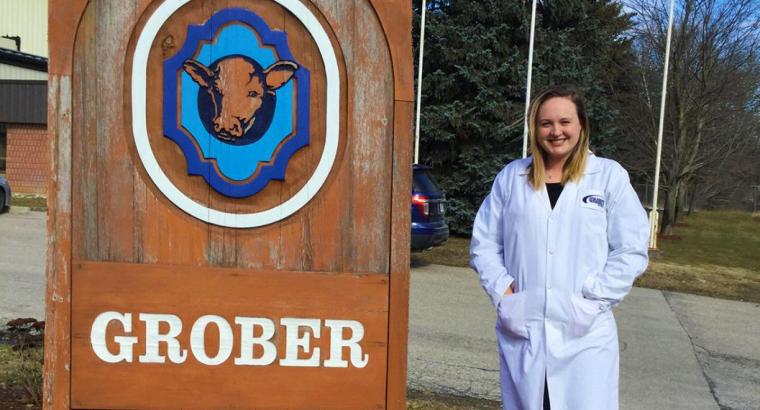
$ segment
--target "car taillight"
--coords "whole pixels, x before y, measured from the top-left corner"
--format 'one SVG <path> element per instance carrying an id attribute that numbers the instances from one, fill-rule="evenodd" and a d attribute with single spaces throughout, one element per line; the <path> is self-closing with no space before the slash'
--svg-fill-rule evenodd
<path id="1" fill-rule="evenodd" d="M 427 196 L 414 194 L 412 197 L 412 204 L 418 207 L 419 212 L 425 216 L 429 216 L 429 199 Z"/>

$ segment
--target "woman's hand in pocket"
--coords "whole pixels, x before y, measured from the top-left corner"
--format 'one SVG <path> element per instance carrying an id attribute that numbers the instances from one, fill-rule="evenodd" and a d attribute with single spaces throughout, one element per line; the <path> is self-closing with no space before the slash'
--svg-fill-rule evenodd
<path id="1" fill-rule="evenodd" d="M 504 293 L 503 296 L 508 296 L 513 294 L 514 292 L 514 288 L 513 290 L 514 284 L 514 280 L 507 288 Z"/>
<path id="2" fill-rule="evenodd" d="M 498 327 L 506 335 L 512 338 L 528 340 L 530 337 L 528 327 L 528 322 L 534 318 L 531 305 L 526 305 L 526 293 L 522 292 L 514 292 L 514 287 L 510 286 L 504 293 L 497 307 L 497 315 L 499 323 Z"/>

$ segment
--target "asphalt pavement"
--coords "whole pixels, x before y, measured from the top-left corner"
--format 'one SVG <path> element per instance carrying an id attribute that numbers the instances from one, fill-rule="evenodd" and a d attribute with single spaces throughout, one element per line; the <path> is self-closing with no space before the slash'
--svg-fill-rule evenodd
<path id="1" fill-rule="evenodd" d="M 615 311 L 620 336 L 621 364 L 620 396 L 622 409 L 760 409 L 760 305 L 670 292 L 635 288 Z M 429 265 L 412 269 L 410 292 L 409 353 L 409 387 L 419 391 L 500 401 L 495 331 L 495 313 L 472 271 L 468 269 Z M 0 324 L 10 319 L 25 317 L 44 318 L 46 213 L 15 208 L 10 213 L 0 215 Z"/>
<path id="2" fill-rule="evenodd" d="M 41 321 L 44 316 L 46 241 L 46 214 L 42 212 L 33 212 L 25 208 L 13 207 L 9 213 L 0 214 L 0 326 L 13 318 L 32 317 Z"/>

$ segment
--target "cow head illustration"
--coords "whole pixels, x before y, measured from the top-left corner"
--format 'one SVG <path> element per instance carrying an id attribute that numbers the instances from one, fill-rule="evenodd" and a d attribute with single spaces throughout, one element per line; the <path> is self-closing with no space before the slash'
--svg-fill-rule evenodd
<path id="1" fill-rule="evenodd" d="M 257 138 L 265 132 L 273 116 L 275 101 L 275 91 L 287 83 L 299 67 L 295 62 L 284 60 L 278 61 L 264 69 L 255 61 L 243 55 L 230 55 L 207 66 L 194 59 L 184 60 L 183 69 L 205 92 L 199 92 L 199 105 L 205 106 L 201 114 L 205 119 L 205 125 L 210 133 L 223 140 L 233 142 L 252 134 Z"/>

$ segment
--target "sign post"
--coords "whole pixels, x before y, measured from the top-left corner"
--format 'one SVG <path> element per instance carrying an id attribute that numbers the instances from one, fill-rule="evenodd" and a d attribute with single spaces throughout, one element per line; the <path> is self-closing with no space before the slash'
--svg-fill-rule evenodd
<path id="1" fill-rule="evenodd" d="M 49 116 L 52 167 L 50 193 L 45 388 L 45 408 L 208 408 L 212 407 L 329 408 L 405 408 L 409 265 L 409 208 L 412 114 L 411 5 L 401 0 L 146 0 L 123 2 L 50 0 L 50 51 Z"/>

